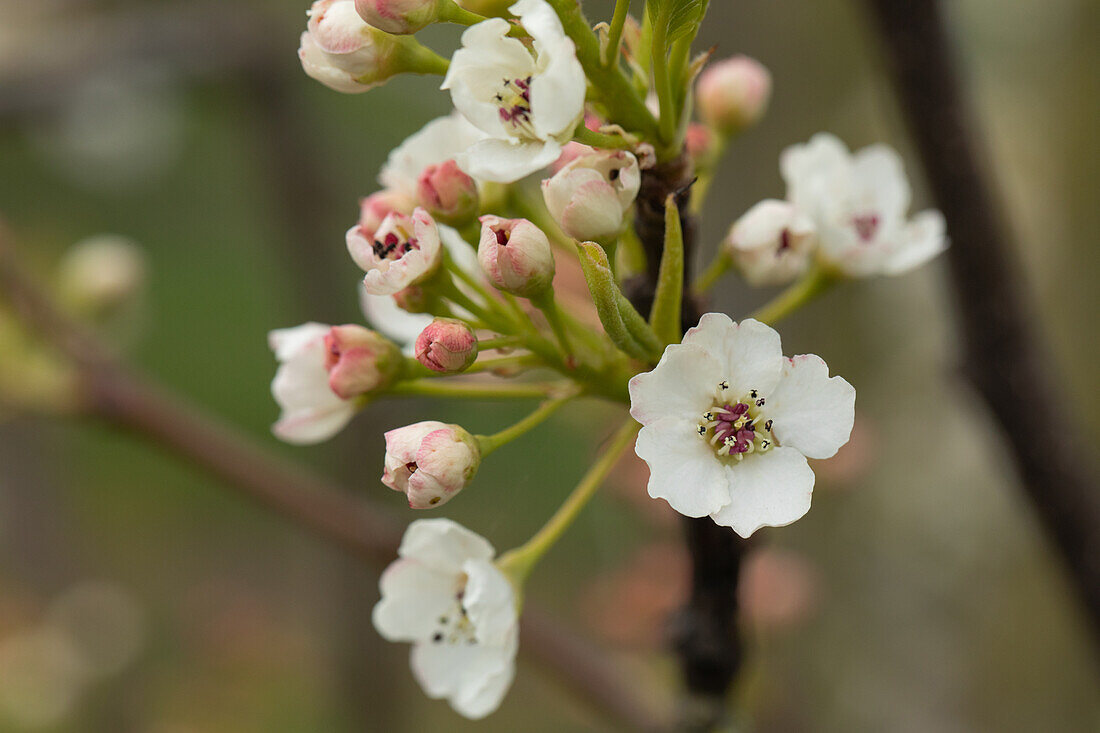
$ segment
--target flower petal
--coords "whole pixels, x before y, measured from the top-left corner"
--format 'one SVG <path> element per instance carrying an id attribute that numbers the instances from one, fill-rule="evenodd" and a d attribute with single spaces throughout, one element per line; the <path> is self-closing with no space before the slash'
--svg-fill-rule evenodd
<path id="1" fill-rule="evenodd" d="M 853 156 L 852 165 L 853 183 L 856 190 L 856 201 L 863 205 L 867 205 L 886 219 L 903 218 L 908 210 L 911 199 L 911 192 L 900 155 L 892 148 L 882 143 L 866 147 L 860 150 Z"/>
<path id="2" fill-rule="evenodd" d="M 470 559 L 491 560 L 494 554 L 493 546 L 483 537 L 448 519 L 442 518 L 416 520 L 411 523 L 405 533 L 399 551 L 401 557 L 416 559 L 431 567 L 444 572 L 460 573 L 465 562 Z"/>
<path id="3" fill-rule="evenodd" d="M 949 244 L 945 232 L 946 225 L 942 213 L 936 210 L 927 210 L 916 214 L 899 235 L 900 239 L 896 248 L 887 256 L 883 266 L 883 273 L 890 275 L 902 274 L 922 265 L 945 250 Z"/>
<path id="4" fill-rule="evenodd" d="M 679 513 L 692 517 L 699 517 L 715 513 L 729 502 L 729 475 L 708 442 L 698 435 L 695 423 L 685 420 L 667 418 L 643 427 L 637 439 L 635 453 L 649 464 L 650 472 L 648 491 L 653 498 L 663 498 Z"/>
<path id="5" fill-rule="evenodd" d="M 639 422 L 645 425 L 664 418 L 675 418 L 691 421 L 698 421 L 704 412 L 713 405 L 717 386 L 725 377 L 719 361 L 704 350 L 688 345 L 669 345 L 657 366 L 649 372 L 636 375 L 630 380 L 629 391 L 631 402 L 631 415 Z"/>
<path id="6" fill-rule="evenodd" d="M 702 316 L 699 323 L 685 334 L 682 343 L 702 349 L 719 360 L 723 373 L 721 378 L 729 380 L 731 397 L 738 398 L 754 388 L 767 396 L 778 380 L 783 364 L 781 341 L 778 332 L 766 325 L 753 319 L 746 319 L 738 325 L 723 313 L 707 313 Z"/>
<path id="7" fill-rule="evenodd" d="M 712 514 L 713 520 L 720 525 L 732 527 L 742 538 L 747 538 L 760 528 L 766 526 L 785 526 L 804 516 L 810 507 L 815 477 L 804 456 L 793 448 L 779 447 L 763 453 L 748 456 L 741 462 L 727 468 L 730 479 L 730 501 L 724 508 Z"/>
<path id="8" fill-rule="evenodd" d="M 455 588 L 459 577 L 444 573 L 411 559 L 399 559 L 387 567 L 378 582 L 382 598 L 373 608 L 372 621 L 379 634 L 389 641 L 427 641 L 439 627 L 439 618 L 455 606 Z"/>
<path id="9" fill-rule="evenodd" d="M 452 159 L 482 137 L 484 133 L 467 121 L 464 117 L 456 111 L 448 115 L 436 118 L 405 140 L 390 153 L 379 174 L 378 181 L 385 187 L 415 197 L 419 177 L 426 167 Z"/>
<path id="10" fill-rule="evenodd" d="M 780 445 L 796 449 L 807 457 L 820 459 L 831 457 L 848 441 L 853 425 L 856 390 L 840 376 L 829 377 L 828 365 L 817 355 L 799 355 L 787 360 L 780 382 L 767 398 L 766 416 L 774 421 L 773 431 Z"/>
<path id="11" fill-rule="evenodd" d="M 517 615 L 513 587 L 506 577 L 490 562 L 485 560 L 468 560 L 463 565 L 463 570 L 468 578 L 462 602 L 470 620 L 474 624 L 478 642 L 482 644 L 505 644 L 517 621 Z"/>
<path id="12" fill-rule="evenodd" d="M 518 142 L 508 139 L 485 139 L 477 142 L 455 159 L 460 167 L 473 177 L 478 179 L 503 183 L 511 183 L 551 164 L 558 158 L 561 152 L 561 145 L 553 140 L 543 141 Z"/>
<path id="13" fill-rule="evenodd" d="M 515 646 L 420 643 L 413 647 L 410 660 L 413 673 L 426 694 L 432 698 L 448 698 L 455 710 L 464 716 L 475 719 L 488 715 L 498 707 L 514 675 Z"/>

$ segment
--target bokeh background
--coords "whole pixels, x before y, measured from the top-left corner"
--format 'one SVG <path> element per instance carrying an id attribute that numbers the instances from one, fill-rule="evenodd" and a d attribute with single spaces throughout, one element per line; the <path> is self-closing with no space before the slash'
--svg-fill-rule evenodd
<path id="1" fill-rule="evenodd" d="M 331 445 L 305 449 L 275 445 L 266 330 L 310 320 L 356 322 L 355 269 L 341 241 L 388 150 L 450 105 L 433 79 L 401 79 L 364 96 L 341 96 L 304 77 L 295 58 L 305 1 L 0 0 L 0 210 L 31 260 L 45 270 L 75 241 L 103 231 L 131 237 L 147 251 L 149 282 L 139 307 L 114 334 L 144 370 L 243 430 L 399 512 L 404 499 L 379 485 L 383 430 L 420 419 L 459 420 L 472 431 L 490 431 L 519 415 L 519 407 L 419 402 L 374 405 Z M 1080 610 L 1016 483 L 988 418 L 957 376 L 951 306 L 940 262 L 902 278 L 853 283 L 826 296 L 782 326 L 787 353 L 817 352 L 860 390 L 856 434 L 836 459 L 817 465 L 819 484 L 811 514 L 788 529 L 763 531 L 741 588 L 743 625 L 755 644 L 736 699 L 745 722 L 758 731 L 1088 731 L 1100 724 L 1100 679 Z M 407 649 L 381 642 L 368 621 L 378 578 L 331 547 L 241 501 L 205 475 L 99 423 L 8 417 L 0 425 L 0 730 L 171 733 L 366 731 L 597 731 L 604 727 L 538 670 L 524 665 L 499 713 L 476 725 L 423 698 L 407 669 Z M 1100 429 L 1096 334 L 1100 156 L 1095 136 L 1100 90 L 1100 4 L 1089 0 L 955 0 L 946 4 L 1006 215 L 1016 232 L 1039 327 L 1087 437 Z M 783 193 L 777 162 L 781 148 L 829 129 L 856 147 L 882 140 L 902 149 L 918 188 L 917 205 L 928 204 L 872 36 L 855 0 L 716 0 L 700 45 L 755 56 L 775 74 L 774 102 L 763 123 L 734 145 L 719 176 L 701 233 L 708 253 L 734 218 L 757 200 Z M 686 589 L 677 522 L 644 494 L 644 466 L 627 464 L 534 576 L 529 592 L 609 651 L 647 696 L 671 704 L 677 677 L 664 648 L 666 615 Z M 610 409 L 589 403 L 493 456 L 471 488 L 444 512 L 507 548 L 528 537 L 572 486 L 614 417 Z M 715 303 L 738 318 L 768 296 L 727 280 Z M 1020 429 L 1056 442 L 1061 426 L 1044 423 L 1042 394 L 1020 409 Z M 456 29 L 428 29 L 423 40 L 448 54 Z M 590 17 L 609 15 L 611 2 L 586 1 Z"/>

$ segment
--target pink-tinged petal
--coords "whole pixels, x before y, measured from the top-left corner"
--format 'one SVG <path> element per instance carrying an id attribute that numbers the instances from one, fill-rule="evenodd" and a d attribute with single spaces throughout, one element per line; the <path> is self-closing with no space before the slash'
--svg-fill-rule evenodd
<path id="1" fill-rule="evenodd" d="M 855 388 L 840 376 L 830 377 L 827 364 L 816 355 L 800 355 L 787 360 L 780 382 L 768 396 L 765 416 L 773 421 L 773 432 L 780 445 L 798 450 L 807 457 L 820 459 L 833 456 L 849 439 L 854 422 Z"/>
<path id="2" fill-rule="evenodd" d="M 666 418 L 675 418 L 691 421 L 698 421 L 704 412 L 713 405 L 718 384 L 726 377 L 718 360 L 701 349 L 692 346 L 672 345 L 667 348 L 659 363 L 652 371 L 636 375 L 630 380 L 629 391 L 631 402 L 631 415 L 644 425 Z"/>
<path id="3" fill-rule="evenodd" d="M 455 603 L 455 588 L 458 582 L 458 576 L 448 575 L 412 559 L 399 559 L 387 567 L 380 579 L 379 586 L 382 598 L 373 608 L 372 621 L 379 634 L 389 641 L 398 642 L 415 642 L 429 640 L 439 627 L 439 618 L 452 609 Z"/>
<path id="4" fill-rule="evenodd" d="M 698 325 L 687 331 L 682 342 L 686 346 L 693 346 L 704 350 L 719 360 L 723 374 L 722 378 L 729 381 L 729 394 L 736 399 L 754 388 L 766 396 L 777 382 L 784 362 L 779 334 L 767 325 L 753 319 L 747 319 L 738 324 L 722 313 L 707 313 L 702 316 Z"/>
<path id="5" fill-rule="evenodd" d="M 463 566 L 467 581 L 462 603 L 467 612 L 468 617 L 475 627 L 477 640 L 479 644 L 505 644 L 517 621 L 514 589 L 507 578 L 488 560 L 467 560 Z"/>
<path id="6" fill-rule="evenodd" d="M 672 418 L 661 420 L 641 428 L 634 451 L 650 466 L 648 490 L 651 497 L 664 499 L 679 513 L 692 517 L 700 517 L 717 512 L 730 501 L 730 482 L 728 474 L 709 443 L 697 433 L 697 424 L 690 421 Z"/>
<path id="7" fill-rule="evenodd" d="M 719 525 L 728 526 L 746 539 L 763 526 L 785 526 L 804 516 L 810 507 L 815 477 L 804 456 L 792 448 L 781 447 L 747 457 L 739 463 L 730 465 L 727 469 L 730 479 L 730 502 L 711 516 Z"/>
<path id="8" fill-rule="evenodd" d="M 285 414 L 273 425 L 272 430 L 276 437 L 286 442 L 297 445 L 312 445 L 327 440 L 341 431 L 354 417 L 355 409 L 353 404 L 342 401 L 325 409 L 296 410 Z"/>
<path id="9" fill-rule="evenodd" d="M 458 574 L 467 560 L 491 560 L 494 554 L 493 546 L 483 537 L 448 519 L 439 518 L 417 520 L 410 524 L 403 538 L 399 551 L 401 557 L 416 559 L 428 566 L 438 569 L 442 572 Z"/>

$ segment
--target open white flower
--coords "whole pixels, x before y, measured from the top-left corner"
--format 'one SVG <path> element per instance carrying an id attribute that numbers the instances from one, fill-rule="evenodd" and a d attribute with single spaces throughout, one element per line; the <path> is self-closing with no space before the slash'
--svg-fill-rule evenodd
<path id="1" fill-rule="evenodd" d="M 848 441 L 854 420 L 855 389 L 839 376 L 829 378 L 826 362 L 811 354 L 784 358 L 778 332 L 752 318 L 737 324 L 724 314 L 708 313 L 685 335 L 682 343 L 668 346 L 655 370 L 635 376 L 630 383 L 631 415 L 642 424 L 635 451 L 650 466 L 649 494 L 666 500 L 677 511 L 692 518 L 710 515 L 716 523 L 731 527 L 744 538 L 763 526 L 784 526 L 802 517 L 809 509 L 815 479 L 806 458 L 829 458 Z"/>
<path id="2" fill-rule="evenodd" d="M 492 18 L 468 28 L 462 35 L 462 47 L 455 52 L 442 88 L 450 91 L 455 108 L 487 136 L 456 158 L 459 166 L 474 178 L 500 182 L 513 182 L 556 161 L 582 117 L 587 79 L 576 55 L 573 42 L 565 36 L 560 20 L 546 0 L 520 0 L 510 8 L 534 40 L 532 51 L 518 39 L 507 36 L 512 26 L 504 19 Z"/>
<path id="3" fill-rule="evenodd" d="M 323 441 L 338 433 L 353 417 L 356 409 L 354 401 L 342 399 L 330 388 L 330 374 L 326 364 L 328 352 L 324 338 L 331 332 L 331 326 L 311 322 L 292 328 L 274 330 L 269 333 L 269 343 L 280 365 L 272 382 L 272 394 L 283 412 L 272 428 L 276 436 L 287 442 L 298 444 L 309 444 Z"/>
<path id="4" fill-rule="evenodd" d="M 373 610 L 373 623 L 381 635 L 389 641 L 412 643 L 411 666 L 415 676 L 429 698 L 446 698 L 457 712 L 470 719 L 481 719 L 498 708 L 515 675 L 515 657 L 518 646 L 518 620 L 515 595 L 509 580 L 493 565 L 494 548 L 484 538 L 448 519 L 423 519 L 409 524 L 398 552 L 400 558 L 388 567 L 380 579 L 381 599 Z"/>
<path id="5" fill-rule="evenodd" d="M 436 224 L 424 209 L 417 208 L 410 217 L 395 212 L 388 215 L 375 232 L 368 232 L 360 223 L 351 228 L 346 235 L 347 246 L 353 260 L 365 271 L 364 286 L 368 292 L 377 295 L 392 295 L 431 276 L 442 263 L 442 251 L 440 237 Z"/>
<path id="6" fill-rule="evenodd" d="M 390 153 L 379 174 L 378 182 L 388 190 L 403 193 L 411 199 L 416 199 L 419 178 L 427 167 L 455 159 L 468 148 L 486 136 L 458 113 L 453 111 L 450 115 L 439 117 L 429 122 L 420 130 L 407 138 Z M 460 164 L 466 174 L 471 173 Z"/>
<path id="7" fill-rule="evenodd" d="M 809 266 L 810 256 L 816 242 L 816 233 L 812 220 L 788 202 L 767 199 L 756 204 L 733 224 L 724 243 L 727 252 L 747 282 L 756 286 L 784 284 L 793 280 Z"/>
<path id="8" fill-rule="evenodd" d="M 884 145 L 872 145 L 852 155 L 839 139 L 829 133 L 818 133 L 807 143 L 788 147 L 781 155 L 780 168 L 787 185 L 787 199 L 813 219 L 820 239 L 820 255 L 823 260 L 849 276 L 892 275 L 910 271 L 946 249 L 945 223 L 939 210 L 926 210 L 907 220 L 912 193 L 901 160 L 893 149 Z"/>

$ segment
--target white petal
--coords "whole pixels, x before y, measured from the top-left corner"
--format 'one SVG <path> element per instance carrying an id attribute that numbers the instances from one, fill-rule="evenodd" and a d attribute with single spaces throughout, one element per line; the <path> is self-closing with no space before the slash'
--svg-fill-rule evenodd
<path id="1" fill-rule="evenodd" d="M 720 525 L 732 527 L 742 538 L 747 538 L 763 526 L 785 526 L 804 516 L 810 507 L 815 477 L 804 456 L 792 448 L 779 447 L 760 454 L 754 454 L 728 468 L 730 479 L 730 503 L 711 516 Z"/>
<path id="2" fill-rule="evenodd" d="M 413 353 L 413 347 L 417 337 L 434 319 L 432 315 L 424 313 L 413 314 L 401 309 L 390 295 L 373 295 L 367 292 L 360 281 L 359 285 L 360 305 L 365 318 L 374 329 L 402 346 L 403 351 L 410 357 Z"/>
<path id="3" fill-rule="evenodd" d="M 556 161 L 561 152 L 561 145 L 553 140 L 546 141 L 516 142 L 504 139 L 484 139 L 474 144 L 456 159 L 460 167 L 473 177 L 482 180 L 506 183 L 514 182 L 527 175 L 545 167 Z"/>
<path id="4" fill-rule="evenodd" d="M 719 361 L 702 349 L 686 345 L 669 345 L 666 349 L 659 363 L 652 371 L 636 375 L 630 381 L 631 415 L 639 422 L 646 425 L 663 418 L 675 418 L 691 421 L 699 421 L 704 412 L 713 406 L 717 386 L 725 377 Z"/>
<path id="5" fill-rule="evenodd" d="M 404 141 L 390 153 L 379 174 L 379 182 L 385 187 L 415 197 L 419 177 L 425 168 L 453 158 L 485 135 L 457 112 L 451 114 L 434 119 Z"/>
<path id="6" fill-rule="evenodd" d="M 375 605 L 372 615 L 372 621 L 379 634 L 389 641 L 428 641 L 439 626 L 439 617 L 455 607 L 455 588 L 459 577 L 434 570 L 415 560 L 399 559 L 386 568 L 380 579 L 381 600 Z"/>
<path id="7" fill-rule="evenodd" d="M 773 431 L 780 445 L 792 448 L 811 458 L 827 458 L 833 456 L 849 439 L 854 420 L 855 388 L 840 376 L 829 377 L 827 364 L 816 355 L 799 355 L 788 360 L 779 383 L 767 398 L 766 417 L 774 421 Z"/>
<path id="8" fill-rule="evenodd" d="M 287 361 L 304 348 L 309 342 L 323 338 L 332 326 L 315 322 L 308 322 L 295 327 L 271 330 L 268 335 L 268 342 L 278 361 L 283 362 Z"/>
<path id="9" fill-rule="evenodd" d="M 696 432 L 696 423 L 675 419 L 663 419 L 642 428 L 637 439 L 635 451 L 650 467 L 648 491 L 653 498 L 664 498 L 677 512 L 692 517 L 701 517 L 716 512 L 729 502 L 729 476 L 708 442 Z"/>
<path id="10" fill-rule="evenodd" d="M 868 204 L 870 209 L 879 213 L 879 217 L 892 218 L 903 217 L 908 210 L 911 198 L 911 190 L 905 174 L 902 160 L 894 149 L 884 144 L 877 144 L 862 149 L 853 156 L 853 183 L 856 190 L 856 200 L 861 204 Z"/>
<path id="11" fill-rule="evenodd" d="M 411 523 L 405 533 L 399 551 L 401 557 L 412 558 L 443 572 L 460 573 L 465 562 L 470 559 L 483 560 L 491 560 L 494 554 L 493 546 L 483 537 L 448 519 L 442 518 L 416 520 Z"/>
<path id="12" fill-rule="evenodd" d="M 462 567 L 468 578 L 462 603 L 476 629 L 478 642 L 482 644 L 504 644 L 517 621 L 517 617 L 514 592 L 511 583 L 491 562 L 484 560 L 467 560 Z"/>
<path id="13" fill-rule="evenodd" d="M 719 360 L 724 373 L 722 378 L 730 382 L 729 394 L 733 398 L 739 398 L 753 388 L 767 395 L 777 382 L 784 362 L 779 334 L 767 325 L 753 319 L 746 319 L 739 324 L 735 323 L 724 313 L 707 313 L 702 316 L 698 325 L 689 330 L 681 343 L 703 349 Z"/>
<path id="14" fill-rule="evenodd" d="M 781 153 L 780 160 L 781 173 L 787 185 L 787 200 L 797 205 L 819 219 L 826 213 L 826 203 L 845 200 L 850 196 L 851 174 L 851 157 L 844 143 L 830 133 L 818 133 L 807 143 L 790 146 Z"/>
<path id="15" fill-rule="evenodd" d="M 582 67 L 577 59 L 573 42 L 565 36 L 560 20 L 551 6 L 543 0 L 520 0 L 509 9 L 519 16 L 524 28 L 532 35 L 538 55 L 539 73 L 534 76 L 531 87 L 532 119 L 540 136 L 562 139 L 564 134 L 570 134 L 582 118 L 586 86 L 586 78 Z"/>
<path id="16" fill-rule="evenodd" d="M 489 135 L 501 137 L 507 134 L 500 120 L 498 107 L 492 99 L 501 89 L 505 80 L 522 79 L 535 74 L 535 62 L 527 48 L 518 39 L 506 37 L 511 27 L 507 20 L 492 18 L 470 27 L 462 34 L 462 47 L 453 54 L 450 67 L 440 89 L 450 90 L 454 106 L 469 122 Z"/>
<path id="17" fill-rule="evenodd" d="M 411 653 L 411 665 L 414 675 L 428 696 L 432 698 L 448 698 L 457 712 L 472 719 L 483 717 L 497 708 L 509 686 L 514 672 L 514 646 L 421 643 L 414 646 Z"/>
<path id="18" fill-rule="evenodd" d="M 895 275 L 907 272 L 925 263 L 945 250 L 948 243 L 945 233 L 945 222 L 942 214 L 936 210 L 927 210 L 917 214 L 901 233 L 897 247 L 886 258 L 883 268 L 884 274 Z"/>
<path id="19" fill-rule="evenodd" d="M 355 415 L 355 406 L 350 402 L 341 401 L 324 409 L 310 409 L 285 412 L 273 426 L 272 431 L 277 437 L 285 442 L 297 445 L 315 444 L 329 439 L 341 431 Z"/>

